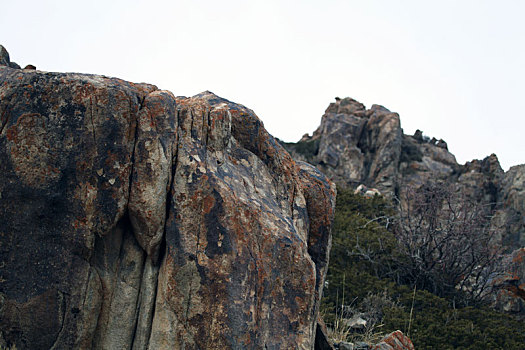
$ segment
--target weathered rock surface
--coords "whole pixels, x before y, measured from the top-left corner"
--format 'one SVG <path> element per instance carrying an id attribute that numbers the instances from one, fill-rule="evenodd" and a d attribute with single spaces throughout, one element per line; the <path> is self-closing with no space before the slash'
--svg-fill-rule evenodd
<path id="1" fill-rule="evenodd" d="M 50 73 L 7 68 L 4 61 L 0 73 L 0 343 L 23 349 L 314 349 L 318 310 L 330 249 L 335 187 L 315 167 L 293 160 L 265 129 L 253 111 L 206 92 L 190 98 L 176 97 L 151 85 L 133 83 L 95 75 Z"/>
<path id="2" fill-rule="evenodd" d="M 525 164 L 512 167 L 505 173 L 499 185 L 498 200 L 501 204 L 498 208 L 496 218 L 501 226 L 505 233 L 502 238 L 504 246 L 515 247 L 525 247 Z"/>

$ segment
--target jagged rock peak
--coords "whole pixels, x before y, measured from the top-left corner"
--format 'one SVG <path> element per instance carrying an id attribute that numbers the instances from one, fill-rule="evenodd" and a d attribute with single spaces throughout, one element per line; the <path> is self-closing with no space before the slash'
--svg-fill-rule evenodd
<path id="1" fill-rule="evenodd" d="M 7 66 L 11 68 L 18 69 L 20 69 L 20 66 L 16 63 L 11 61 L 10 58 L 8 51 L 6 50 L 4 46 L 0 45 L 0 66 Z"/>
<path id="2" fill-rule="evenodd" d="M 499 232 L 502 244 L 508 249 L 515 249 L 525 245 L 525 203 L 525 192 L 519 189 L 523 182 L 524 167 L 513 168 L 506 173 L 501 168 L 497 156 L 493 154 L 481 160 L 474 160 L 463 165 L 458 164 L 455 157 L 448 149 L 447 143 L 443 140 L 424 136 L 422 131 L 418 130 L 412 135 L 405 135 L 402 129 L 399 115 L 377 105 L 367 110 L 364 105 L 351 98 L 338 98 L 327 109 L 321 119 L 321 123 L 312 136 L 304 135 L 297 144 L 284 144 L 295 159 L 309 162 L 317 167 L 339 185 L 355 189 L 362 184 L 370 188 L 376 188 L 385 196 L 403 198 L 408 188 L 417 188 L 426 184 L 447 184 L 455 186 L 467 196 L 495 208 L 494 217 L 494 226 L 503 227 Z"/>
<path id="3" fill-rule="evenodd" d="M 39 72 L 0 66 L 0 249 L 0 347 L 16 345 L 17 349 L 238 349 L 314 349 L 319 306 L 331 243 L 330 233 L 335 202 L 335 185 L 310 164 L 295 161 L 265 129 L 257 116 L 247 108 L 206 92 L 190 98 L 177 97 L 152 85 L 131 83 L 118 79 L 94 75 Z"/>
<path id="4" fill-rule="evenodd" d="M 475 159 L 471 161 L 465 163 L 464 167 L 466 172 L 471 171 L 469 172 L 475 171 L 480 172 L 486 174 L 491 174 L 499 176 L 505 174 L 499 162 L 497 155 L 493 153 L 482 160 Z"/>
<path id="5" fill-rule="evenodd" d="M 5 48 L 3 47 L 5 46 L 0 45 L 0 65 L 7 66 L 9 66 L 10 60 L 9 54 Z"/>

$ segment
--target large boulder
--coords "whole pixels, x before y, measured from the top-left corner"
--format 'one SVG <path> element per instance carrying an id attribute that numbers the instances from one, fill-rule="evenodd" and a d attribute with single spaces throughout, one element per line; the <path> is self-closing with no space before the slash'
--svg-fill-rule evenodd
<path id="1" fill-rule="evenodd" d="M 1 65 L 0 69 L 0 346 L 16 345 L 17 349 L 250 349 L 314 349 L 318 310 L 330 250 L 335 188 L 314 166 L 294 161 L 266 130 L 253 111 L 207 92 L 186 99 L 154 87 L 96 75 L 48 73 L 32 70 L 16 70 Z"/>

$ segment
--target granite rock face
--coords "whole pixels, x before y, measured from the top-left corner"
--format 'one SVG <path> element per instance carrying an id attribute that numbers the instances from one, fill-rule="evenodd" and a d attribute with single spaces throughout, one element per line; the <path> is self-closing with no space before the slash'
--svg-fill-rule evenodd
<path id="1" fill-rule="evenodd" d="M 190 98 L 177 97 L 154 86 L 94 75 L 49 73 L 8 68 L 4 63 L 0 71 L 0 345 L 16 345 L 18 349 L 314 349 L 319 304 L 331 245 L 331 231 L 336 187 L 314 167 L 294 160 L 266 130 L 253 111 L 206 92 Z"/>

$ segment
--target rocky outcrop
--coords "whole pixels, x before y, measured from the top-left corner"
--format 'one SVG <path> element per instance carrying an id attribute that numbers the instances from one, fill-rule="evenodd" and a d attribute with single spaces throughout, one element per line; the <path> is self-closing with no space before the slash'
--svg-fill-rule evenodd
<path id="1" fill-rule="evenodd" d="M 340 186 L 355 188 L 361 185 L 365 188 L 376 188 L 382 195 L 399 198 L 403 202 L 408 188 L 416 188 L 426 184 L 446 183 L 454 185 L 457 191 L 491 208 L 493 215 L 493 227 L 498 233 L 498 242 L 509 252 L 517 248 L 525 246 L 525 193 L 524 189 L 525 165 L 513 167 L 506 174 L 501 168 L 496 155 L 491 155 L 482 160 L 474 160 L 463 165 L 458 164 L 453 154 L 449 152 L 446 141 L 424 136 L 422 131 L 417 130 L 414 135 L 404 135 L 398 115 L 381 106 L 375 105 L 368 109 L 362 104 L 350 98 L 336 98 L 335 102 L 330 104 L 322 118 L 320 127 L 310 136 L 306 135 L 297 143 L 283 143 L 295 159 L 306 161 L 314 165 L 327 175 Z"/>
<path id="2" fill-rule="evenodd" d="M 17 63 L 10 60 L 10 57 L 8 52 L 1 44 L 0 47 L 0 66 L 6 66 L 17 69 L 20 69 L 20 67 Z"/>
<path id="3" fill-rule="evenodd" d="M 284 144 L 295 158 L 307 161 L 315 165 L 341 186 L 354 188 L 361 184 L 378 189 L 382 193 L 388 196 L 398 195 L 402 186 L 423 184 L 431 180 L 445 179 L 459 170 L 459 166 L 443 140 L 432 140 L 424 138 L 422 132 L 418 130 L 414 136 L 403 135 L 399 115 L 379 105 L 373 105 L 368 111 L 364 105 L 350 98 L 337 99 L 335 103 L 331 103 L 322 118 L 320 127 L 311 136 L 305 135 L 298 144 Z M 309 147 L 305 145 L 317 145 L 317 147 Z"/>
<path id="4" fill-rule="evenodd" d="M 396 168 L 401 154 L 402 133 L 398 114 L 392 113 L 382 106 L 373 105 L 370 110 L 366 110 L 364 105 L 350 98 L 346 98 L 330 104 L 322 118 L 321 125 L 311 138 L 305 137 L 302 142 L 317 145 L 309 157 L 305 157 L 304 153 L 290 145 L 289 149 L 295 157 L 315 164 L 322 171 L 331 177 L 336 183 L 354 186 L 363 183 L 377 188 L 382 192 L 391 192 L 397 182 Z"/>
<path id="5" fill-rule="evenodd" d="M 525 312 L 522 295 L 521 277 L 525 261 L 515 256 L 525 244 L 525 165 L 514 166 L 507 172 L 503 171 L 495 153 L 481 160 L 474 160 L 462 165 L 458 164 L 445 141 L 427 137 L 418 129 L 414 135 L 405 135 L 401 127 L 399 116 L 383 107 L 375 105 L 368 109 L 362 104 L 350 98 L 337 99 L 330 104 L 321 120 L 321 125 L 310 137 L 307 133 L 298 143 L 283 143 L 294 158 L 310 162 L 326 174 L 340 186 L 354 188 L 354 192 L 369 197 L 380 194 L 390 198 L 395 197 L 401 208 L 406 208 L 410 193 L 421 186 L 442 184 L 458 193 L 458 199 L 475 203 L 486 212 L 490 222 L 491 242 L 493 251 L 504 253 L 508 256 L 503 259 L 509 266 L 502 266 L 501 271 L 509 271 L 501 281 L 499 277 L 493 284 L 501 290 L 493 291 L 487 299 L 492 301 L 495 308 L 511 313 L 523 319 Z"/>
<path id="6" fill-rule="evenodd" d="M 0 345 L 16 345 L 18 349 L 294 349 L 314 348 L 319 303 L 331 244 L 330 232 L 336 188 L 314 166 L 294 161 L 266 130 L 251 110 L 206 92 L 190 98 L 177 97 L 152 85 L 133 83 L 95 75 L 49 73 L 33 70 L 17 70 L 0 65 L 0 261 Z"/>

